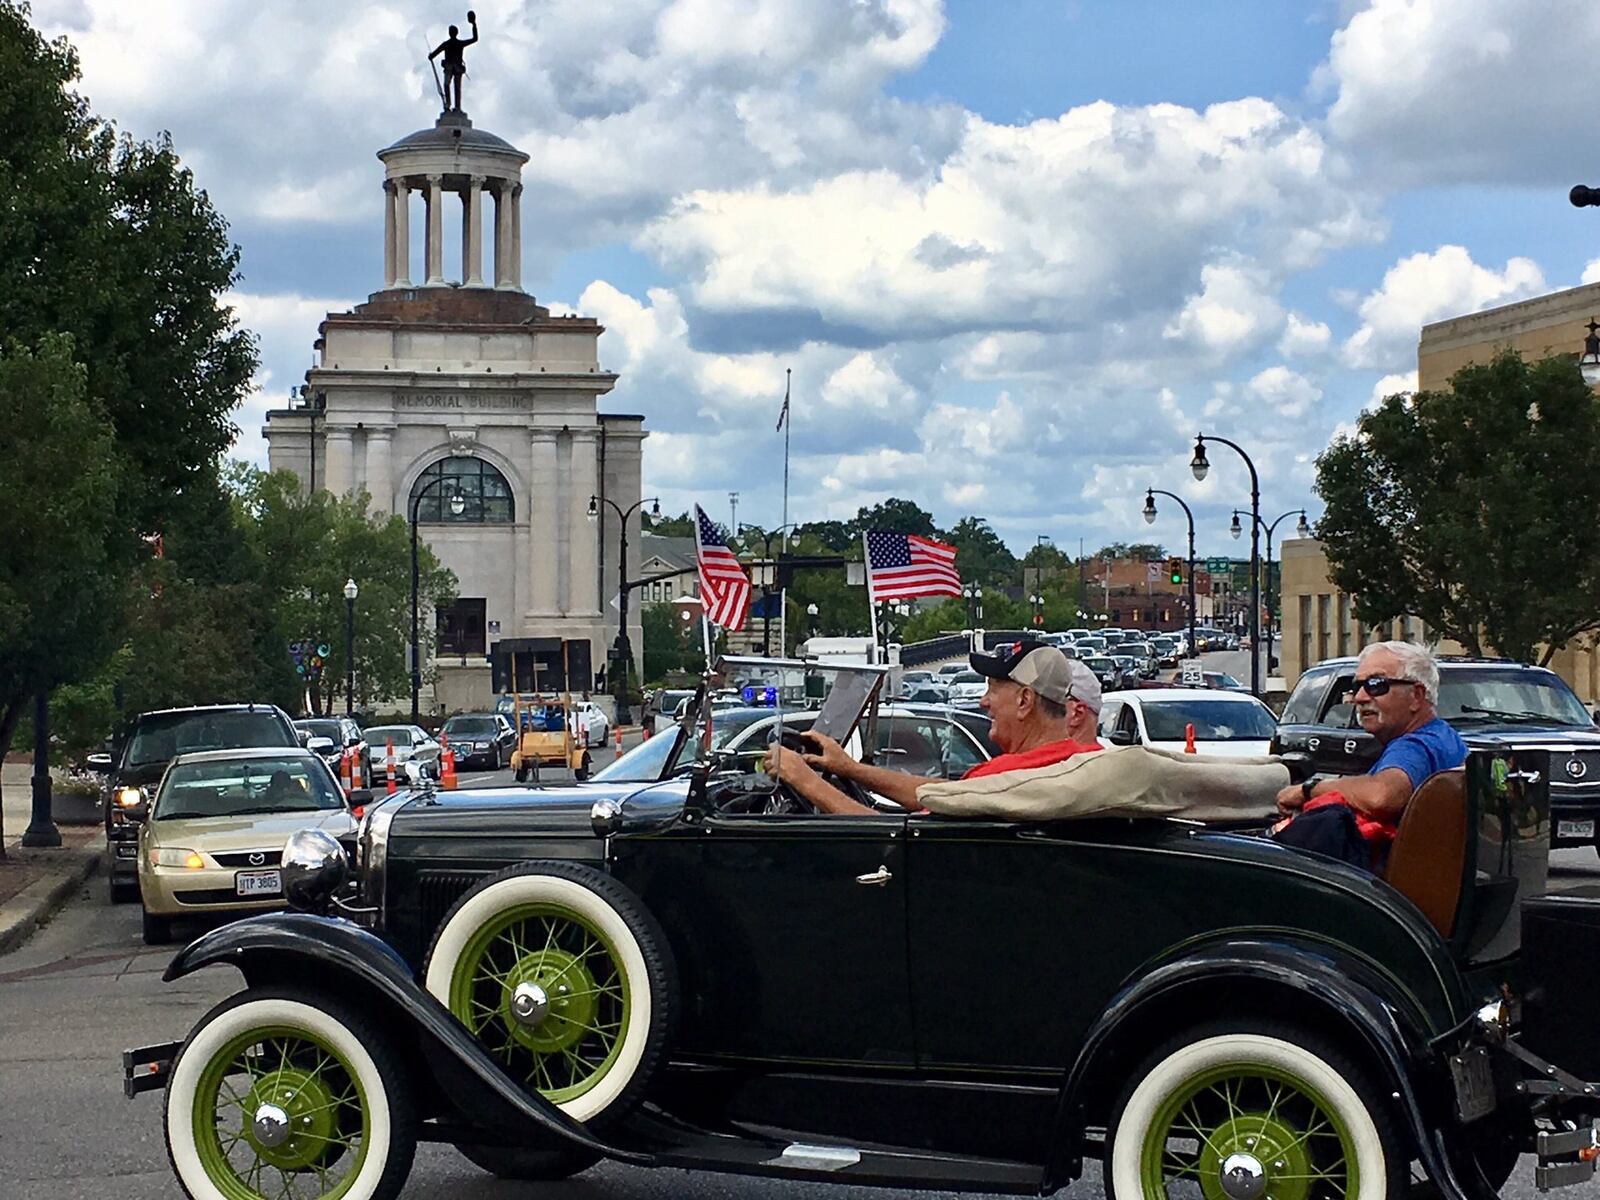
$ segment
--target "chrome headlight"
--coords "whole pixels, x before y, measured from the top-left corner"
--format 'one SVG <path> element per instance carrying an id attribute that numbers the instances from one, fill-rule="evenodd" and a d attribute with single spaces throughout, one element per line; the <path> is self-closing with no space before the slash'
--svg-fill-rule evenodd
<path id="1" fill-rule="evenodd" d="M 473 743 L 473 750 L 486 750 L 490 749 L 490 743 L 486 741 L 480 741 Z"/>
<path id="2" fill-rule="evenodd" d="M 330 897 L 349 877 L 349 862 L 344 850 L 337 840 L 322 830 L 300 830 L 290 836 L 284 846 L 281 868 L 282 884 L 285 897 L 291 907 L 309 911 L 318 911 L 325 907 Z"/>
<path id="3" fill-rule="evenodd" d="M 150 859 L 153 866 L 195 869 L 201 869 L 208 866 L 204 856 L 192 849 L 173 846 L 155 847 L 150 852 Z"/>

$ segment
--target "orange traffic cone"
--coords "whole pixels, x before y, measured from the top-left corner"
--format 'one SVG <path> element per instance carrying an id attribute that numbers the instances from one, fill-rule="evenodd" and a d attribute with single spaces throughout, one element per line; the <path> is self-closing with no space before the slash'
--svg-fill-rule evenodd
<path id="1" fill-rule="evenodd" d="M 440 786 L 446 790 L 454 790 L 457 786 L 457 779 L 454 753 L 449 745 L 447 737 L 442 737 L 441 764 L 441 771 Z"/>
<path id="2" fill-rule="evenodd" d="M 1185 742 L 1184 753 L 1191 754 L 1197 754 L 1196 740 L 1195 735 L 1195 727 L 1193 723 L 1187 723 L 1185 729 Z"/>
<path id="3" fill-rule="evenodd" d="M 394 747 L 392 739 L 387 739 L 385 760 L 386 766 L 386 794 L 391 795 L 396 794 L 397 788 Z"/>
<path id="4" fill-rule="evenodd" d="M 340 765 L 340 779 L 343 790 L 347 797 L 351 794 L 353 787 L 351 760 L 353 756 L 353 751 L 347 749 L 341 754 Z"/>
<path id="5" fill-rule="evenodd" d="M 363 774 L 361 757 L 356 749 L 352 748 L 349 752 L 350 761 L 349 774 L 351 787 L 356 790 L 360 790 L 367 786 L 367 782 Z"/>
<path id="6" fill-rule="evenodd" d="M 621 728 L 619 725 L 615 731 L 615 752 L 617 757 L 621 756 L 623 752 L 623 737 Z"/>

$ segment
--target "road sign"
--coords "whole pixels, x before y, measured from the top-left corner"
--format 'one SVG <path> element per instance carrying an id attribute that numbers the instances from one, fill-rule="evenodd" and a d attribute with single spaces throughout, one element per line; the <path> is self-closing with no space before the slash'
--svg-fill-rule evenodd
<path id="1" fill-rule="evenodd" d="M 1228 558 L 1207 558 L 1206 563 L 1206 571 L 1213 574 L 1226 574 L 1231 572 L 1233 568 L 1232 560 Z"/>
<path id="2" fill-rule="evenodd" d="M 1186 686 L 1203 686 L 1203 668 L 1200 658 L 1188 658 L 1181 661 L 1181 683 Z"/>

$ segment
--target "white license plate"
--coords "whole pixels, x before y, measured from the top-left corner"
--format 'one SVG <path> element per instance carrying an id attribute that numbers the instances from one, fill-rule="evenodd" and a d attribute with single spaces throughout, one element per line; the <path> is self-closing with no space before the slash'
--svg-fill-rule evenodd
<path id="1" fill-rule="evenodd" d="M 275 870 L 236 872 L 236 894 L 240 896 L 275 896 L 281 894 L 282 888 L 280 871 Z"/>
<path id="2" fill-rule="evenodd" d="M 1591 839 L 1595 838 L 1596 822 L 1592 819 L 1587 820 L 1557 820 L 1557 838 Z"/>

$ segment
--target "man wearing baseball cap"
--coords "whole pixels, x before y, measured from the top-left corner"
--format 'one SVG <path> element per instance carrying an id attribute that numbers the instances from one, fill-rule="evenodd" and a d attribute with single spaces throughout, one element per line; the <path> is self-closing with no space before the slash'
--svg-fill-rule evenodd
<path id="1" fill-rule="evenodd" d="M 1095 736 L 1102 694 L 1097 677 L 1082 663 L 1066 657 L 1057 647 L 1034 641 L 1022 641 L 1007 655 L 970 654 L 971 667 L 989 681 L 979 706 L 991 716 L 990 736 L 1003 753 L 970 769 L 963 778 L 973 778 L 1013 770 L 1046 766 L 1100 748 Z M 818 750 L 803 754 L 771 747 L 767 771 L 792 787 L 821 811 L 851 813 L 872 811 L 821 778 L 822 771 L 856 783 L 907 808 L 919 809 L 915 791 L 927 779 L 855 761 L 834 739 L 810 731 L 804 735 Z"/>

